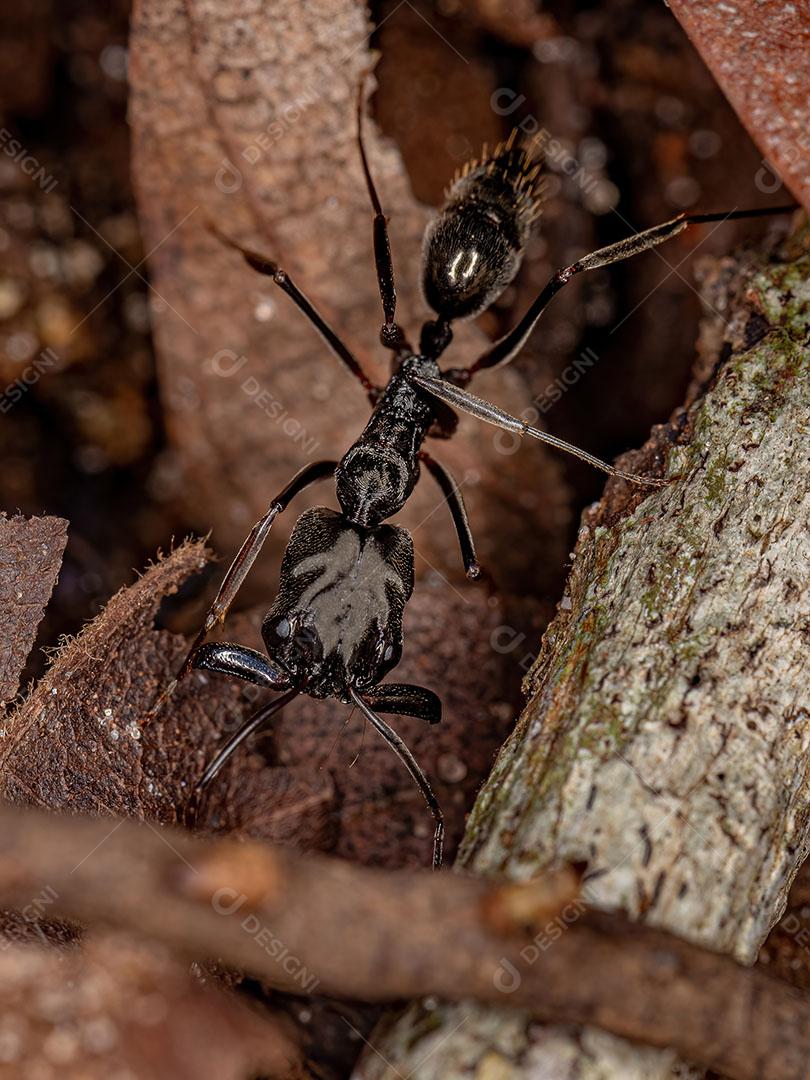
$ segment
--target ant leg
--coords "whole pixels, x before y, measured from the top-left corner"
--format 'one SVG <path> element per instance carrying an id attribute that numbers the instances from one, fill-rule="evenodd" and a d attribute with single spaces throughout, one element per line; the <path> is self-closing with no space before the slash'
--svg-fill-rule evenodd
<path id="1" fill-rule="evenodd" d="M 293 301 L 318 332 L 337 358 L 362 385 L 372 406 L 376 405 L 381 392 L 371 381 L 354 355 L 324 319 L 304 294 L 297 288 L 289 274 L 275 263 L 263 256 L 244 247 L 209 222 L 209 229 L 224 243 L 240 253 L 251 267 L 259 273 L 270 277 Z"/>
<path id="2" fill-rule="evenodd" d="M 349 691 L 352 699 L 367 719 L 390 746 L 405 765 L 421 792 L 433 816 L 435 823 L 432 866 L 435 870 L 441 865 L 444 835 L 444 818 L 440 807 L 428 780 L 405 743 L 397 733 L 384 721 L 373 710 L 359 695 L 354 688 L 350 686 Z"/>
<path id="3" fill-rule="evenodd" d="M 216 777 L 229 759 L 242 743 L 263 726 L 277 712 L 287 705 L 297 694 L 298 690 L 290 689 L 273 700 L 253 714 L 221 748 L 209 764 L 200 780 L 196 784 L 192 798 L 197 801 L 202 793 Z"/>
<path id="4" fill-rule="evenodd" d="M 425 451 L 420 451 L 419 458 L 423 461 L 440 488 L 449 506 L 457 533 L 467 579 L 474 580 L 480 576 L 481 569 L 476 557 L 474 541 L 466 509 L 461 492 L 449 471 Z"/>
<path id="5" fill-rule="evenodd" d="M 264 515 L 254 526 L 234 559 L 206 616 L 203 626 L 191 652 L 216 625 L 223 622 L 236 595 L 262 548 L 276 517 L 285 510 L 292 500 L 314 482 L 329 477 L 334 473 L 337 463 L 333 461 L 320 461 L 307 466 L 300 470 L 275 498 Z"/>
<path id="6" fill-rule="evenodd" d="M 452 380 L 464 385 L 479 371 L 502 366 L 513 360 L 523 347 L 549 302 L 576 274 L 605 266 L 631 257 L 656 246 L 694 225 L 748 218 L 753 218 L 791 212 L 797 207 L 793 205 L 708 214 L 681 214 L 670 220 L 595 251 L 554 274 L 517 325 L 484 353 L 468 369 L 452 369 Z"/>
<path id="7" fill-rule="evenodd" d="M 365 693 L 369 707 L 383 713 L 392 713 L 409 716 L 424 720 L 433 726 L 441 721 L 442 703 L 436 694 L 425 688 L 408 684 L 389 683 L 377 686 Z"/>
<path id="8" fill-rule="evenodd" d="M 397 351 L 404 347 L 409 348 L 403 332 L 395 320 L 396 300 L 397 300 L 387 220 L 382 208 L 371 173 L 365 149 L 363 135 L 364 93 L 364 78 L 358 85 L 357 112 L 357 138 L 363 172 L 374 215 L 373 222 L 373 242 L 376 270 L 384 316 L 384 324 L 380 333 L 380 340 L 385 347 Z"/>
<path id="9" fill-rule="evenodd" d="M 412 375 L 411 380 L 421 388 L 452 406 L 493 425 L 515 433 L 520 437 L 527 435 L 576 457 L 608 474 L 639 484 L 658 487 L 666 486 L 668 480 L 640 476 L 617 469 L 582 450 L 540 429 L 531 426 L 492 404 L 444 380 Z"/>
<path id="10" fill-rule="evenodd" d="M 262 518 L 255 524 L 230 566 L 214 600 L 206 614 L 204 622 L 175 678 L 167 685 L 147 715 L 146 722 L 150 722 L 173 693 L 178 683 L 191 668 L 194 655 L 208 634 L 225 619 L 227 612 L 263 546 L 275 518 L 287 507 L 294 497 L 314 482 L 332 475 L 337 465 L 336 461 L 322 461 L 303 467 L 275 498 Z"/>
<path id="11" fill-rule="evenodd" d="M 298 694 L 297 690 L 289 687 L 289 678 L 267 658 L 254 650 L 242 646 L 225 643 L 201 644 L 192 657 L 191 668 L 207 670 L 236 677 L 259 686 L 286 691 L 253 714 L 221 748 L 207 767 L 201 778 L 195 786 L 187 808 L 187 813 L 194 824 L 198 815 L 201 797 L 205 789 L 215 778 L 238 747 Z"/>

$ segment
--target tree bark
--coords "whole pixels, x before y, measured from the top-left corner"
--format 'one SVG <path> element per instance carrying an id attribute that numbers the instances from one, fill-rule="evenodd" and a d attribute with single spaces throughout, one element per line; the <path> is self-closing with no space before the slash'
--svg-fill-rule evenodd
<path id="1" fill-rule="evenodd" d="M 600 504 L 585 513 L 565 594 L 526 682 L 530 700 L 474 807 L 460 859 L 465 868 L 483 876 L 501 872 L 521 880 L 563 860 L 586 862 L 585 894 L 595 907 L 613 909 L 749 963 L 784 906 L 790 883 L 807 852 L 810 739 L 806 664 L 809 477 L 807 466 L 808 366 L 808 236 L 806 231 L 775 257 L 747 255 L 710 264 L 704 283 L 714 312 L 702 329 L 698 370 L 687 403 L 624 467 L 664 466 L 671 485 L 650 495 L 611 481 Z M 689 1072 L 672 1051 L 644 1049 L 591 1029 L 540 1028 L 533 1018 L 481 1007 L 415 1005 L 375 1038 L 355 1075 L 368 1080 L 388 1074 L 383 1059 L 417 1080 L 463 1076 L 640 1077 L 651 1080 Z M 547 925 L 522 957 L 528 969 L 565 931 L 566 918 Z"/>

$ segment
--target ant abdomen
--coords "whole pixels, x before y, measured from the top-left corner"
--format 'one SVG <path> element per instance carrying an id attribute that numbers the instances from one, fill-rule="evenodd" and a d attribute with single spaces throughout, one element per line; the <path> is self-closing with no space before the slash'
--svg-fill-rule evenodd
<path id="1" fill-rule="evenodd" d="M 540 168 L 524 147 L 513 146 L 514 132 L 508 141 L 498 145 L 492 154 L 465 165 L 448 190 L 446 201 L 425 232 L 422 265 L 422 283 L 426 300 L 443 321 L 471 317 L 487 308 L 502 292 L 518 271 L 532 223 L 538 214 L 540 203 L 538 176 Z"/>

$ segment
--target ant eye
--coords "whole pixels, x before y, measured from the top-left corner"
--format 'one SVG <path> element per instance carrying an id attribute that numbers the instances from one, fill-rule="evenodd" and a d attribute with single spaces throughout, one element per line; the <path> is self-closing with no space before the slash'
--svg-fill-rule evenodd
<path id="1" fill-rule="evenodd" d="M 285 639 L 289 637 L 291 630 L 291 624 L 287 618 L 281 618 L 275 625 L 274 630 L 277 636 L 282 639 Z"/>
<path id="2" fill-rule="evenodd" d="M 374 663 L 377 668 L 384 664 L 387 667 L 398 660 L 396 644 L 390 640 L 387 636 L 383 636 L 376 644 Z"/>

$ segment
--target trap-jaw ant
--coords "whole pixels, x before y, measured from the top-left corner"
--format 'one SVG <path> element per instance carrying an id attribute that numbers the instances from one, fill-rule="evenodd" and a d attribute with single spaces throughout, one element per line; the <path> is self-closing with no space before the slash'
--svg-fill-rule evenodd
<path id="1" fill-rule="evenodd" d="M 542 204 L 538 165 L 513 137 L 464 167 L 449 188 L 446 201 L 426 230 L 422 259 L 422 291 L 437 317 L 422 326 L 418 351 L 413 349 L 396 321 L 396 295 L 387 224 L 366 157 L 362 129 L 364 96 L 361 84 L 357 112 L 357 137 L 361 162 L 373 211 L 373 246 L 384 319 L 380 343 L 393 353 L 394 371 L 384 390 L 374 386 L 352 353 L 280 266 L 217 233 L 288 295 L 367 394 L 373 411 L 364 431 L 339 462 L 324 461 L 305 466 L 273 500 L 240 549 L 177 676 L 163 692 L 149 715 L 154 715 L 182 677 L 193 668 L 226 674 L 280 693 L 252 716 L 220 750 L 196 787 L 197 800 L 239 745 L 299 693 L 355 705 L 398 755 L 417 784 L 435 820 L 433 867 L 442 863 L 443 815 L 429 782 L 407 746 L 379 713 L 405 714 L 437 723 L 442 705 L 432 690 L 382 681 L 401 659 L 403 611 L 414 587 L 413 543 L 406 529 L 382 523 L 404 507 L 425 465 L 447 501 L 456 529 L 466 572 L 471 580 L 479 575 L 473 538 L 461 494 L 450 473 L 422 448 L 427 436 L 448 438 L 455 432 L 458 409 L 507 430 L 539 440 L 570 453 L 612 475 L 657 487 L 665 481 L 627 474 L 476 397 L 464 389 L 477 372 L 509 363 L 519 353 L 551 299 L 577 274 L 614 263 L 655 246 L 695 224 L 788 212 L 792 207 L 693 215 L 685 214 L 599 250 L 556 272 L 516 326 L 466 368 L 439 369 L 438 361 L 452 340 L 452 322 L 479 315 L 499 296 L 518 271 L 530 230 Z M 223 621 L 276 518 L 299 492 L 327 477 L 334 477 L 340 512 L 320 507 L 305 512 L 296 524 L 282 560 L 279 593 L 261 625 L 267 656 L 237 644 L 205 643 L 206 636 Z"/>

